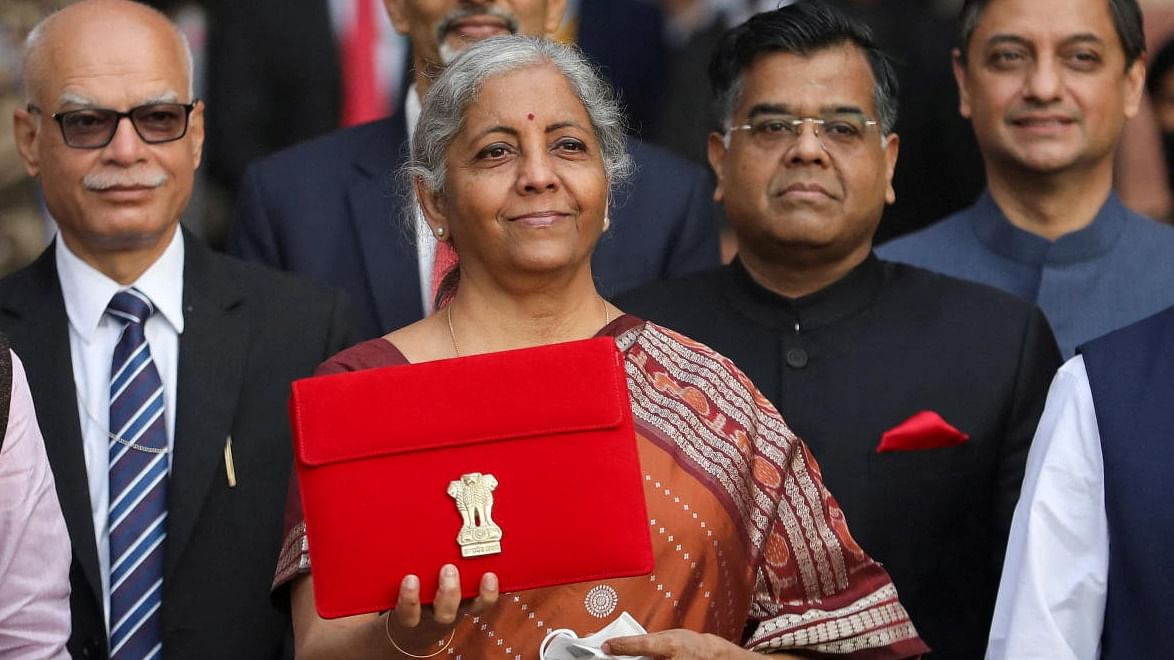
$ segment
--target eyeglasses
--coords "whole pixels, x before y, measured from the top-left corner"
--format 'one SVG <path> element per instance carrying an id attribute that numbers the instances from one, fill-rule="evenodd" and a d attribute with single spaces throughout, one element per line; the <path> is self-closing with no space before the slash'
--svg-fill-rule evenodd
<path id="1" fill-rule="evenodd" d="M 136 132 L 143 141 L 149 144 L 158 144 L 177 140 L 184 137 L 188 128 L 189 117 L 197 101 L 188 104 L 172 103 L 158 103 L 142 105 L 124 112 L 101 108 L 85 108 L 48 115 L 59 123 L 65 144 L 70 147 L 84 149 L 98 149 L 107 146 L 112 140 L 122 119 L 129 118 Z M 30 103 L 27 108 L 30 113 L 41 113 L 42 109 Z"/>
<path id="2" fill-rule="evenodd" d="M 826 150 L 840 152 L 851 152 L 863 144 L 866 134 L 873 129 L 879 130 L 879 122 L 859 113 L 834 113 L 815 117 L 800 117 L 789 115 L 757 115 L 749 123 L 729 128 L 726 134 L 727 141 L 732 132 L 745 130 L 756 145 L 764 149 L 788 148 L 797 141 L 805 124 L 810 123 L 818 140 Z"/>

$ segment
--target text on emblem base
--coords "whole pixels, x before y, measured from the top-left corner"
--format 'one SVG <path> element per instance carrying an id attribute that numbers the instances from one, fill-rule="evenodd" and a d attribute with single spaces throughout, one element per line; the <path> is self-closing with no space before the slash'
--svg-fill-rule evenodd
<path id="1" fill-rule="evenodd" d="M 462 475 L 448 485 L 447 494 L 452 497 L 462 518 L 462 526 L 457 536 L 457 542 L 461 547 L 462 557 L 475 557 L 501 553 L 500 541 L 503 535 L 502 529 L 492 521 L 492 509 L 494 502 L 492 493 L 499 483 L 493 475 L 474 472 Z"/>

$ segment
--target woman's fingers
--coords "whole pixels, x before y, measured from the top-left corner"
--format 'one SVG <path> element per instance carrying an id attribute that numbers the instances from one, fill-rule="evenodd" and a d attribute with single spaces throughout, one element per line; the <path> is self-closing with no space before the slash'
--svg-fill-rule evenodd
<path id="1" fill-rule="evenodd" d="M 402 628 L 417 628 L 426 617 L 426 624 L 436 624 L 442 627 L 450 627 L 461 614 L 462 608 L 460 578 L 458 570 L 454 565 L 448 564 L 440 569 L 438 588 L 430 609 L 421 605 L 419 578 L 414 575 L 407 575 L 401 583 L 400 590 L 394 613 L 396 623 Z M 497 602 L 499 595 L 499 585 L 497 577 L 494 573 L 485 573 L 481 578 L 478 595 L 471 603 L 466 603 L 467 612 L 477 614 L 486 611 Z"/>
<path id="2" fill-rule="evenodd" d="M 484 573 L 481 579 L 478 596 L 474 600 L 470 607 L 469 612 L 472 614 L 478 614 L 487 610 L 495 604 L 499 595 L 499 586 L 497 576 L 493 573 Z"/>
<path id="3" fill-rule="evenodd" d="M 399 624 L 404 627 L 415 627 L 420 623 L 421 617 L 420 592 L 420 583 L 418 577 L 414 575 L 408 575 L 402 580 L 394 614 Z"/>
<path id="4" fill-rule="evenodd" d="M 458 570 L 453 564 L 446 564 L 440 569 L 439 583 L 435 598 L 432 605 L 434 618 L 437 623 L 445 625 L 450 625 L 456 620 L 461 600 L 461 590 Z"/>

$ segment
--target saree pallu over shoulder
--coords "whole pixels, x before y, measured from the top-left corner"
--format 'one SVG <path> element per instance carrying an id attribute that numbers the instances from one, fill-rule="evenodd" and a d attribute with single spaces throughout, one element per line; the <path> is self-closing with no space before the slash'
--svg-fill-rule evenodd
<path id="1" fill-rule="evenodd" d="M 804 649 L 826 655 L 865 658 L 901 658 L 928 652 L 908 616 L 887 573 L 854 542 L 840 508 L 823 484 L 817 463 L 772 405 L 733 363 L 701 344 L 655 324 L 643 323 L 620 334 L 616 339 L 626 358 L 630 395 L 637 424 L 647 430 L 646 436 L 671 454 L 721 501 L 742 538 L 746 564 L 753 567 L 754 581 L 748 617 L 755 624 L 746 646 L 757 651 Z"/>
<path id="2" fill-rule="evenodd" d="M 769 402 L 733 364 L 710 349 L 672 331 L 623 315 L 599 333 L 614 336 L 623 356 L 633 412 L 655 563 L 652 575 L 504 594 L 495 609 L 478 617 L 465 616 L 458 625 L 451 648 L 458 658 L 533 658 L 543 637 L 553 629 L 570 628 L 582 636 L 594 632 L 626 610 L 650 631 L 682 628 L 715 634 L 759 652 L 798 650 L 820 657 L 848 657 L 868 660 L 912 657 L 927 652 L 884 570 L 855 545 L 836 501 L 824 487 L 816 462 Z M 286 539 L 274 588 L 311 569 L 296 485 L 291 489 Z M 374 340 L 344 351 L 319 369 L 325 373 L 407 363 L 401 354 L 384 340 Z"/>

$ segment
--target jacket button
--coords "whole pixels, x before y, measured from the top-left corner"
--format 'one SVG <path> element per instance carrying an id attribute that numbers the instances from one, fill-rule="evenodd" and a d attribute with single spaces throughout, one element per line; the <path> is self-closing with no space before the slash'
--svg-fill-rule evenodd
<path id="1" fill-rule="evenodd" d="M 785 358 L 787 364 L 791 367 L 797 369 L 802 369 L 808 364 L 808 354 L 803 348 L 791 348 L 786 351 Z"/>

